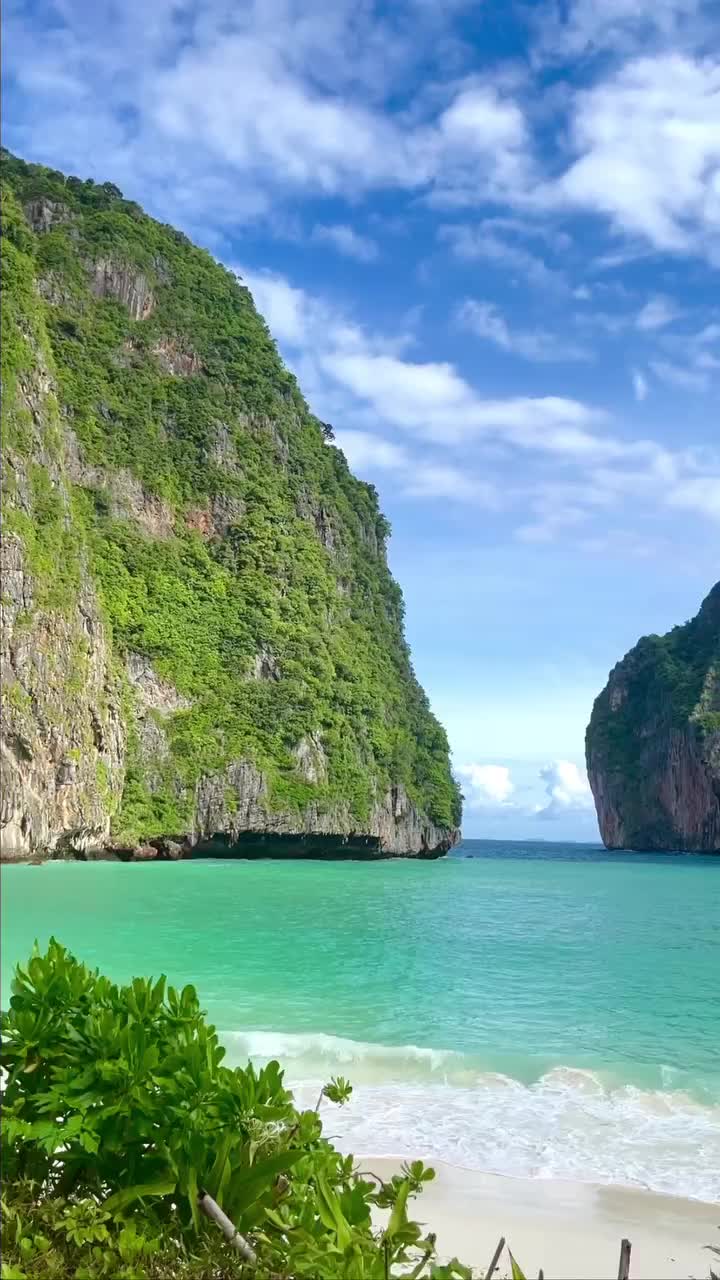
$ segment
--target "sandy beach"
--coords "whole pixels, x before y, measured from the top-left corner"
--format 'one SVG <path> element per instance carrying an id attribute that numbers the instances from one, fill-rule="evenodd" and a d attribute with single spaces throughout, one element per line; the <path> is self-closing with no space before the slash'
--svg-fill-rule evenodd
<path id="1" fill-rule="evenodd" d="M 630 1189 L 550 1180 L 519 1179 L 466 1170 L 431 1160 L 438 1176 L 412 1205 L 411 1214 L 437 1234 L 439 1256 L 444 1260 L 454 1255 L 484 1276 L 500 1236 L 504 1235 L 519 1265 L 530 1280 L 543 1268 L 545 1280 L 616 1280 L 621 1239 L 626 1236 L 632 1243 L 630 1278 L 634 1280 L 707 1280 L 713 1256 L 703 1245 L 720 1243 L 720 1206 Z M 360 1166 L 386 1178 L 399 1171 L 401 1160 L 367 1157 L 359 1159 Z M 505 1249 L 496 1276 L 503 1279 L 510 1275 L 509 1257 Z"/>

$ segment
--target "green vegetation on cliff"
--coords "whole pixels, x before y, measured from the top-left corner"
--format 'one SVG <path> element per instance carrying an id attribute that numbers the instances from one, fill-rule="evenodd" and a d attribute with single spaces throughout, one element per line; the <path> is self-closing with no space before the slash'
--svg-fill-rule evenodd
<path id="1" fill-rule="evenodd" d="M 624 689 L 614 695 L 606 690 L 596 701 L 588 734 L 588 741 L 595 749 L 604 748 L 615 757 L 617 767 L 631 771 L 637 755 L 635 741 L 649 721 L 662 718 L 670 727 L 682 728 L 693 722 L 701 729 L 716 730 L 720 721 L 720 711 L 714 704 L 718 691 L 716 686 L 720 672 L 720 582 L 708 596 L 697 616 L 687 623 L 674 627 L 665 635 L 644 636 L 614 670 Z"/>
<path id="2" fill-rule="evenodd" d="M 720 844 L 720 582 L 713 587 L 695 618 L 663 635 L 644 636 L 612 671 L 607 686 L 595 701 L 586 739 L 588 773 L 595 796 L 602 837 L 613 847 L 715 850 Z"/>
<path id="3" fill-rule="evenodd" d="M 35 606 L 72 610 L 84 570 L 94 581 L 109 633 L 127 720 L 128 760 L 115 828 L 122 834 L 147 836 L 187 829 L 197 780 L 241 759 L 253 762 L 268 778 L 270 810 L 329 812 L 345 803 L 360 827 L 391 785 L 402 784 L 420 813 L 441 829 L 459 825 L 460 797 L 449 768 L 447 739 L 413 673 L 403 633 L 403 603 L 384 558 L 388 523 L 379 512 L 375 489 L 352 476 L 341 452 L 327 441 L 328 428 L 314 417 L 282 361 L 246 287 L 180 232 L 152 220 L 108 182 L 101 186 L 20 161 L 3 152 L 3 424 L 6 447 L 29 479 L 21 502 L 13 494 L 12 467 L 6 490 L 5 527 L 18 536 L 36 585 Z M 127 654 L 140 654 L 182 703 L 162 719 L 168 747 L 149 781 L 132 716 L 132 692 L 124 674 Z M 63 504 L 47 458 L 56 457 L 70 501 Z M 314 768 L 299 767 L 298 750 L 311 742 Z M 32 410 L 41 389 L 53 412 Z M 38 417 L 42 415 L 42 450 L 38 444 Z"/>

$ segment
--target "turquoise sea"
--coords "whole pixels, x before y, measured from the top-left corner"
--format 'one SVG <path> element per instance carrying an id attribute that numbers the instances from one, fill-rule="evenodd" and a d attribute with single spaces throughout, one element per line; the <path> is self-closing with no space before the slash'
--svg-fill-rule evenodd
<path id="1" fill-rule="evenodd" d="M 194 982 L 234 1061 L 279 1056 L 302 1093 L 333 1074 L 347 1075 L 357 1087 L 348 1109 L 329 1110 L 327 1130 L 357 1154 L 415 1154 L 500 1173 L 636 1185 L 712 1201 L 720 1196 L 720 858 L 607 854 L 591 846 L 467 841 L 453 856 L 436 862 L 326 863 L 199 861 L 174 864 L 58 863 L 2 867 L 2 1000 L 7 1004 L 12 965 L 53 933 L 83 959 L 119 980 L 164 972 L 174 984 Z"/>

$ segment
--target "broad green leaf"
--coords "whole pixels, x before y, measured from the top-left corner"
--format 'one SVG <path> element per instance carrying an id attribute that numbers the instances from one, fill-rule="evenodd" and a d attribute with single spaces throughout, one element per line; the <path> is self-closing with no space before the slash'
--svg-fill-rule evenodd
<path id="1" fill-rule="evenodd" d="M 116 1214 L 138 1199 L 149 1197 L 165 1196 L 173 1193 L 176 1189 L 176 1180 L 167 1177 L 151 1183 L 139 1184 L 118 1191 L 110 1195 L 103 1203 L 103 1208 L 109 1212 Z"/>
<path id="2" fill-rule="evenodd" d="M 222 1206 L 233 1220 L 241 1215 L 245 1209 L 252 1205 L 265 1190 L 271 1188 L 277 1175 L 286 1172 L 306 1154 L 303 1150 L 292 1150 L 278 1153 L 267 1160 L 254 1165 L 242 1174 L 238 1173 L 231 1177 L 228 1187 L 228 1207 Z"/>
<path id="3" fill-rule="evenodd" d="M 207 1178 L 205 1188 L 214 1199 L 219 1200 L 222 1194 L 222 1189 L 226 1181 L 229 1162 L 229 1156 L 232 1146 L 237 1140 L 237 1136 L 230 1128 L 220 1142 L 215 1159 Z"/>
<path id="4" fill-rule="evenodd" d="M 405 1179 L 398 1191 L 395 1203 L 391 1213 L 386 1232 L 387 1237 L 392 1237 L 405 1226 L 407 1219 L 406 1207 L 410 1186 L 409 1181 Z"/>
<path id="5" fill-rule="evenodd" d="M 344 1251 L 352 1242 L 352 1232 L 342 1212 L 340 1202 L 336 1194 L 328 1185 L 323 1175 L 318 1172 L 315 1179 L 319 1195 L 323 1202 L 324 1206 L 332 1221 L 339 1247 Z"/>

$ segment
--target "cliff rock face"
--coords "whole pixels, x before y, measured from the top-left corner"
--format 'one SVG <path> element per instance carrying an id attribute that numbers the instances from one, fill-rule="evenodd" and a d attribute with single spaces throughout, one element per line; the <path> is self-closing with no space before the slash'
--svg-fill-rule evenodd
<path id="1" fill-rule="evenodd" d="M 707 597 L 695 619 L 663 636 L 644 637 L 611 672 L 608 684 L 595 703 L 586 739 L 587 768 L 604 843 L 610 848 L 720 852 L 720 582 Z"/>
<path id="2" fill-rule="evenodd" d="M 172 228 L 155 223 L 109 184 L 98 186 L 3 155 L 3 678 L 1 835 L 4 857 L 67 847 L 81 854 L 110 847 L 145 859 L 216 848 L 327 856 L 438 856 L 457 840 L 461 800 L 449 766 L 447 740 L 415 678 L 404 639 L 402 597 L 386 566 L 387 527 L 373 488 L 353 478 L 327 427 L 312 415 L 241 282 Z"/>
<path id="3" fill-rule="evenodd" d="M 125 732 L 120 710 L 120 690 L 113 672 L 107 633 L 86 556 L 76 538 L 54 384 L 37 334 L 29 328 L 26 336 L 34 367 L 21 372 L 14 388 L 14 416 L 3 435 L 3 486 L 6 508 L 1 549 L 2 607 L 2 709 L 0 825 L 4 852 L 21 854 L 56 844 L 70 831 L 79 850 L 109 835 L 111 814 L 118 803 L 122 787 Z M 22 448 L 12 427 L 24 427 Z M 46 522 L 40 527 L 35 514 L 43 510 Z"/>

